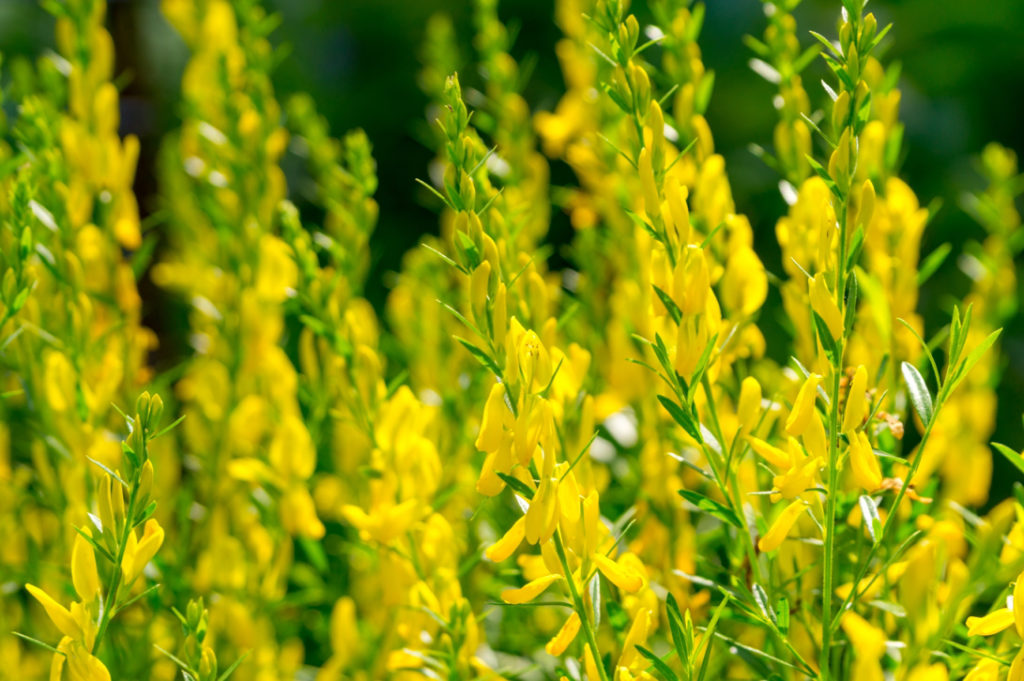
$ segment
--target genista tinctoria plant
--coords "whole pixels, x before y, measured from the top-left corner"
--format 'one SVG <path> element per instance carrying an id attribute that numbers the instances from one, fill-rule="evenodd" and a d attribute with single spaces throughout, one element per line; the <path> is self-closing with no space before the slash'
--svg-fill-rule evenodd
<path id="1" fill-rule="evenodd" d="M 1019 310 L 1014 260 L 1024 246 L 1017 200 L 1024 186 L 1013 151 L 991 143 L 978 157 L 979 188 L 953 202 L 978 223 L 984 240 L 921 251 L 937 201 L 923 204 L 899 172 L 904 155 L 898 66 L 882 64 L 880 45 L 900 37 L 856 0 L 838 2 L 836 26 L 810 33 L 794 18 L 800 1 L 762 2 L 764 24 L 744 40 L 753 71 L 771 83 L 777 122 L 747 160 L 776 171 L 785 215 L 740 215 L 727 168 L 706 116 L 717 81 L 700 54 L 706 6 L 684 0 L 560 0 L 553 5 L 565 92 L 546 110 L 530 108 L 528 60 L 517 58 L 516 31 L 495 0 L 474 0 L 468 37 L 442 14 L 427 23 L 418 84 L 430 104 L 419 137 L 436 155 L 413 192 L 439 210 L 439 229 L 404 256 L 381 314 L 365 297 L 375 250 L 392 246 L 378 225 L 377 170 L 370 139 L 359 129 L 335 138 L 312 97 L 275 95 L 275 17 L 256 0 L 163 0 L 163 14 L 188 48 L 175 129 L 161 144 L 159 213 L 142 222 L 133 190 L 139 142 L 120 135 L 114 51 L 101 0 L 52 0 L 57 50 L 4 67 L 0 139 L 0 679 L 220 681 L 430 679 L 943 681 L 1024 679 L 1024 490 L 989 502 L 994 449 L 1024 473 L 1017 447 L 992 442 L 1001 369 L 999 331 Z M 164 347 L 174 366 L 153 371 L 137 281 L 146 275 L 187 312 L 186 347 Z M 941 328 L 927 328 L 919 290 L 950 259 L 965 277 L 965 300 L 940 297 Z M 783 333 L 762 323 L 780 291 Z M 549 226 L 563 217 L 573 230 L 567 245 Z M 754 247 L 775 238 L 781 261 Z"/>

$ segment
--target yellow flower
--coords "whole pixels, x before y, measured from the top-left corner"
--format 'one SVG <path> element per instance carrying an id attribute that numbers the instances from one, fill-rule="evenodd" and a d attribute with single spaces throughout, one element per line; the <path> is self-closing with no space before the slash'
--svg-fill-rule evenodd
<path id="1" fill-rule="evenodd" d="M 71 565 L 72 578 L 76 591 L 83 602 L 92 602 L 100 593 L 100 584 L 94 552 L 92 547 L 84 536 L 77 534 L 73 545 Z M 89 534 L 88 528 L 84 528 L 80 531 Z"/>
<path id="2" fill-rule="evenodd" d="M 577 613 L 573 612 L 566 621 L 555 636 L 546 644 L 545 649 L 547 653 L 553 656 L 560 656 L 572 642 L 575 638 L 579 631 L 581 626 L 581 619 Z"/>
<path id="3" fill-rule="evenodd" d="M 529 602 L 533 600 L 555 582 L 563 579 L 561 575 L 557 574 L 549 574 L 529 582 L 522 587 L 505 589 L 501 594 L 502 600 L 508 604 L 521 604 Z"/>
<path id="4" fill-rule="evenodd" d="M 811 374 L 803 383 L 798 393 L 786 422 L 785 428 L 788 435 L 799 436 L 808 428 L 811 419 L 815 417 L 815 403 L 817 396 L 817 390 L 823 377 L 817 374 Z"/>
<path id="5" fill-rule="evenodd" d="M 58 603 L 44 591 L 35 585 L 27 584 L 26 588 L 33 597 L 40 603 L 55 626 L 66 636 L 79 641 L 83 636 L 83 631 L 80 625 L 72 616 L 69 610 Z"/>
<path id="6" fill-rule="evenodd" d="M 879 489 L 882 485 L 883 479 L 878 459 L 865 433 L 862 431 L 852 435 L 850 439 L 849 456 L 852 476 L 856 485 L 869 492 Z"/>
<path id="7" fill-rule="evenodd" d="M 841 625 L 850 640 L 851 646 L 855 653 L 855 659 L 851 674 L 852 679 L 871 681 L 880 681 L 884 678 L 880 662 L 885 653 L 886 645 L 886 638 L 883 632 L 852 611 L 847 611 L 842 616 Z"/>
<path id="8" fill-rule="evenodd" d="M 859 365 L 849 386 L 843 420 L 842 429 L 844 433 L 849 433 L 859 427 L 867 414 L 868 403 L 866 394 L 867 382 L 867 371 L 864 365 Z"/>
<path id="9" fill-rule="evenodd" d="M 837 340 L 841 337 L 843 329 L 843 319 L 834 297 L 826 285 L 823 274 L 819 273 L 813 277 L 810 283 L 810 299 L 812 308 L 824 321 L 833 339 Z"/>
<path id="10" fill-rule="evenodd" d="M 632 569 L 622 565 L 600 553 L 596 553 L 591 556 L 591 559 L 605 577 L 623 591 L 632 592 L 638 591 L 643 585 L 643 578 Z"/>
<path id="11" fill-rule="evenodd" d="M 526 521 L 525 516 L 518 519 L 503 536 L 503 537 L 486 549 L 484 554 L 487 559 L 496 562 L 502 562 L 512 555 L 524 539 L 525 535 L 525 525 Z"/>
<path id="12" fill-rule="evenodd" d="M 164 531 L 156 520 L 152 518 L 145 523 L 142 539 L 137 541 L 134 530 L 129 533 L 122 563 L 122 570 L 125 582 L 129 584 L 137 578 L 159 549 L 164 539 Z"/>
<path id="13" fill-rule="evenodd" d="M 796 521 L 807 507 L 807 503 L 800 499 L 791 503 L 783 510 L 765 535 L 758 540 L 758 549 L 763 552 L 773 551 L 781 545 L 788 535 Z"/>
<path id="14" fill-rule="evenodd" d="M 760 410 L 762 399 L 762 390 L 760 385 L 754 377 L 748 375 L 741 383 L 740 395 L 737 405 L 737 420 L 742 430 L 749 430 L 754 427 L 756 419 Z"/>

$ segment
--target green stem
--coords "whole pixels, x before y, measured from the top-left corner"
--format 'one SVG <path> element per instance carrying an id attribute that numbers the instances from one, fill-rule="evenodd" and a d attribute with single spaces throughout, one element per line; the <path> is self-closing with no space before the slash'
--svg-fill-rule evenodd
<path id="1" fill-rule="evenodd" d="M 919 467 L 934 424 L 936 420 L 943 401 L 939 399 L 936 403 L 932 418 L 926 426 L 910 468 L 897 494 L 891 509 L 882 525 L 877 541 L 870 548 L 866 558 L 861 564 L 853 583 L 853 587 L 844 600 L 837 614 L 836 621 L 831 621 L 828 629 L 835 629 L 838 625 L 838 615 L 845 611 L 855 598 L 859 597 L 858 591 L 861 583 L 879 546 L 883 544 L 898 513 L 899 506 L 914 475 Z"/>
<path id="2" fill-rule="evenodd" d="M 587 643 L 590 648 L 600 676 L 600 681 L 609 681 L 608 677 L 601 658 L 595 632 L 585 609 L 582 598 L 576 587 L 572 572 L 569 567 L 559 530 L 553 537 L 557 554 L 561 564 L 570 592 L 576 612 L 580 619 Z"/>
<path id="3" fill-rule="evenodd" d="M 123 571 L 122 564 L 129 535 L 133 530 L 135 506 L 139 487 L 139 479 L 137 471 L 132 485 L 125 517 L 125 523 L 118 546 L 118 553 L 106 594 L 102 615 L 93 645 L 93 650 L 98 650 L 109 624 L 117 610 L 118 594 L 121 584 Z"/>
<path id="4" fill-rule="evenodd" d="M 730 502 L 737 517 L 743 525 L 744 545 L 751 568 L 757 582 L 762 580 L 753 539 L 748 526 L 741 493 L 736 476 L 732 474 L 732 450 L 735 443 L 735 438 L 729 448 L 729 452 L 724 461 L 724 473 L 729 486 L 721 488 L 722 492 Z M 718 439 L 721 447 L 725 448 L 725 442 L 717 412 L 717 408 L 713 398 L 710 382 L 706 373 L 702 377 L 702 386 L 705 392 L 711 420 L 715 435 Z"/>
<path id="5" fill-rule="evenodd" d="M 832 628 L 826 624 L 831 622 L 832 601 L 834 577 L 835 527 L 836 498 L 838 491 L 838 428 L 839 418 L 838 413 L 840 369 L 834 365 L 832 392 L 830 399 L 829 421 L 828 478 L 825 517 L 824 555 L 822 605 L 823 609 L 822 644 L 820 658 L 820 678 L 825 681 L 830 678 L 830 653 Z M 837 357 L 837 363 L 842 364 Z"/>

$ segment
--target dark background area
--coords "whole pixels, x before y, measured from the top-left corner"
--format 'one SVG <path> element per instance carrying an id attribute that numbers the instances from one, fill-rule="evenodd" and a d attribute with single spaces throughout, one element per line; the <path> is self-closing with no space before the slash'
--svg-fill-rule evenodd
<path id="1" fill-rule="evenodd" d="M 1024 1 L 990 0 L 973 3 L 951 0 L 876 0 L 868 5 L 882 25 L 895 24 L 884 43 L 883 62 L 901 62 L 902 118 L 905 124 L 903 176 L 925 205 L 939 197 L 943 205 L 924 234 L 924 254 L 949 241 L 955 251 L 923 289 L 919 305 L 931 334 L 945 324 L 952 304 L 968 290 L 969 279 L 958 269 L 956 255 L 967 240 L 982 238 L 984 233 L 958 206 L 961 193 L 982 187 L 972 159 L 991 140 L 1024 152 Z M 271 0 L 267 3 L 283 20 L 272 39 L 287 52 L 274 78 L 280 100 L 299 90 L 311 93 L 337 136 L 355 126 L 367 130 L 378 163 L 380 220 L 372 242 L 374 262 L 366 294 L 380 309 L 385 298 L 389 276 L 422 234 L 437 231 L 436 206 L 413 179 L 424 176 L 433 153 L 427 146 L 426 100 L 416 85 L 423 30 L 430 15 L 443 10 L 453 18 L 463 55 L 463 79 L 473 79 L 471 0 Z M 710 0 L 700 42 L 705 64 L 717 74 L 708 116 L 718 150 L 725 155 L 738 210 L 751 218 L 759 251 L 771 271 L 781 270 L 773 225 L 786 208 L 777 189 L 778 176 L 747 150 L 751 142 L 769 146 L 776 118 L 771 102 L 775 89 L 746 66 L 751 54 L 741 41 L 743 34 L 762 35 L 766 20 L 757 0 Z M 161 14 L 157 0 L 110 0 L 108 24 L 116 42 L 118 71 L 123 77 L 122 132 L 140 135 L 143 150 L 135 187 L 144 215 L 158 208 L 154 162 L 161 136 L 177 126 L 180 79 L 188 54 Z M 551 0 L 503 0 L 500 10 L 503 20 L 518 30 L 514 57 L 534 56 L 537 63 L 525 94 L 535 111 L 553 108 L 564 88 L 553 47 L 559 36 Z M 1024 443 L 1020 408 L 1024 401 L 1024 322 L 1019 314 L 1003 333 L 1003 351 L 1006 356 L 995 439 L 1019 449 Z M 0 49 L 6 61 L 18 55 L 36 57 L 53 44 L 53 20 L 32 0 L 0 0 Z M 796 13 L 802 45 L 811 45 L 808 29 L 834 36 L 839 0 L 805 0 Z M 172 333 L 183 318 L 154 288 L 144 284 L 149 326 Z M 762 315 L 770 346 L 786 347 L 780 325 L 771 323 L 782 311 L 775 292 Z M 818 62 L 805 73 L 805 85 L 814 103 L 821 104 L 824 67 Z M 1001 456 L 997 461 L 993 498 L 1007 495 L 1014 474 Z M 555 213 L 550 238 L 558 250 L 572 237 L 566 218 Z M 552 182 L 570 184 L 573 175 L 563 164 L 552 164 Z M 632 3 L 644 24 L 645 2 Z"/>

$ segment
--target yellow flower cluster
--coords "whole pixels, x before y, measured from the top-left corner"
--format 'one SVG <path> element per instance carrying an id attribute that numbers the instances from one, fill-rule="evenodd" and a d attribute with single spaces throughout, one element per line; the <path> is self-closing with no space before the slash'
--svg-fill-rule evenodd
<path id="1" fill-rule="evenodd" d="M 474 0 L 474 71 L 460 66 L 453 22 L 436 16 L 429 24 L 420 85 L 428 98 L 436 154 L 418 191 L 441 210 L 438 235 L 426 236 L 396 273 L 382 314 L 365 296 L 375 240 L 377 169 L 368 137 L 359 130 L 335 139 L 310 96 L 277 102 L 272 76 L 274 18 L 256 0 L 163 0 L 162 9 L 191 54 L 183 76 L 180 127 L 164 140 L 159 165 L 162 208 L 148 229 L 132 190 L 139 142 L 121 135 L 112 45 L 102 0 L 54 1 L 57 51 L 17 71 L 3 96 L 17 103 L 0 119 L 0 679 L 703 681 L 707 679 L 969 681 L 1024 680 L 1024 496 L 999 501 L 983 516 L 994 466 L 989 440 L 995 428 L 1000 329 L 1017 311 L 1014 257 L 1024 248 L 1017 203 L 1022 183 L 1015 154 L 993 143 L 980 157 L 986 188 L 962 200 L 986 239 L 966 244 L 958 260 L 970 292 L 940 329 L 926 328 L 919 290 L 954 247 L 921 252 L 930 212 L 900 176 L 899 73 L 878 59 L 881 28 L 862 0 L 842 0 L 837 38 L 802 46 L 792 0 L 766 3 L 763 36 L 746 38 L 753 70 L 775 86 L 779 121 L 757 155 L 777 172 L 786 215 L 740 214 L 706 114 L 716 80 L 701 58 L 701 30 L 708 7 L 688 0 L 652 0 L 634 14 L 623 0 L 557 0 L 554 20 L 566 90 L 550 111 L 533 110 L 496 0 Z M 143 326 L 137 279 L 149 276 L 166 304 L 187 311 L 157 373 L 149 356 L 157 337 Z M 820 56 L 829 74 L 820 103 L 805 89 L 801 74 Z M 1024 458 L 1013 447 L 990 445 L 1024 472 Z M 572 243 L 548 230 L 564 211 Z M 782 256 L 777 263 L 760 246 L 774 236 Z M 781 309 L 783 333 L 763 323 Z M 552 187 L 551 168 L 573 175 Z"/>

